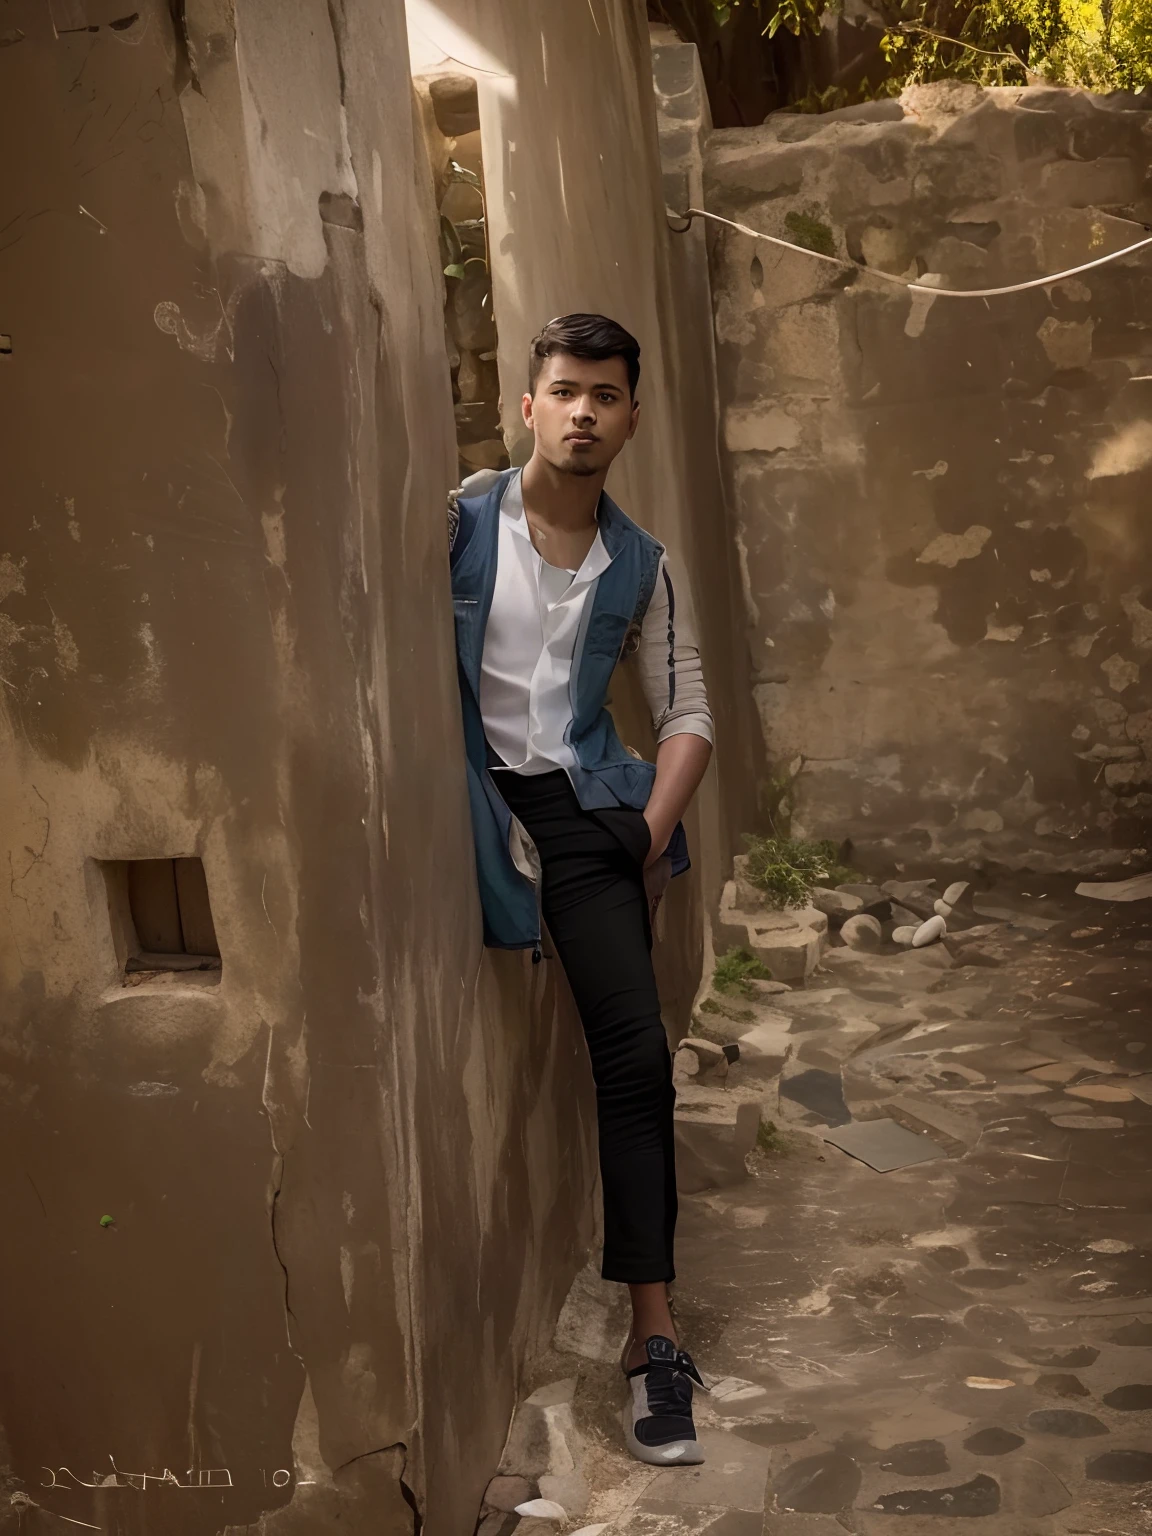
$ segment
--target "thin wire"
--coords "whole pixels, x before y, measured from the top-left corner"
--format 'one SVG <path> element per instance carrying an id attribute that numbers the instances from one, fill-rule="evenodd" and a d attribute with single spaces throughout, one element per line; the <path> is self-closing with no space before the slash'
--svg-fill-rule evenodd
<path id="1" fill-rule="evenodd" d="M 671 215 L 685 220 L 684 228 L 672 232 L 685 233 L 694 218 L 708 219 L 732 228 L 746 235 L 865 276 L 897 285 L 910 291 L 935 297 L 986 298 L 1025 291 L 1050 285 L 1090 270 L 1152 245 L 1152 236 L 1067 270 L 1013 285 L 984 289 L 957 290 L 914 282 L 899 276 L 846 259 L 824 254 L 701 209 L 690 208 L 683 213 Z"/>

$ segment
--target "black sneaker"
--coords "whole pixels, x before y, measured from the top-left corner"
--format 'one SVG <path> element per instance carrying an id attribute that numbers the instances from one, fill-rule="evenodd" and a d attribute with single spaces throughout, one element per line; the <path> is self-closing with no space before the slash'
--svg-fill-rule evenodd
<path id="1" fill-rule="evenodd" d="M 658 1466 L 697 1465 L 705 1461 L 704 1453 L 697 1440 L 692 1413 L 693 1382 L 704 1389 L 704 1384 L 690 1356 L 665 1336 L 655 1335 L 646 1341 L 646 1363 L 625 1372 L 631 1389 L 631 1400 L 624 1410 L 623 1425 L 627 1445 L 633 1456 L 642 1462 Z"/>

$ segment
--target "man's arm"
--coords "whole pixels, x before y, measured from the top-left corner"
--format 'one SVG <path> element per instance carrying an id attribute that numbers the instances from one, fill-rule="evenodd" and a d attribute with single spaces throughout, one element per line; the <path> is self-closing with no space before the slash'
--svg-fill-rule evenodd
<path id="1" fill-rule="evenodd" d="M 652 597 L 643 621 L 638 659 L 644 688 L 658 742 L 655 781 L 645 813 L 652 835 L 652 847 L 646 864 L 650 867 L 660 858 L 704 775 L 712 750 L 712 723 L 689 605 L 676 592 L 666 559 L 662 559 Z"/>
<path id="2" fill-rule="evenodd" d="M 661 857 L 678 823 L 687 809 L 705 773 L 712 751 L 712 742 L 699 735 L 684 733 L 669 736 L 658 746 L 656 758 L 656 775 L 652 791 L 644 814 L 651 833 L 652 845 L 644 867 L 649 868 Z"/>

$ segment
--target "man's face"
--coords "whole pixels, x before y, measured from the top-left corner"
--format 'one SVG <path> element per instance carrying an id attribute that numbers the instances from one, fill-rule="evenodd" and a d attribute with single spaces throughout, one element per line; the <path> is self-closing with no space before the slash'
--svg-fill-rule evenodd
<path id="1" fill-rule="evenodd" d="M 522 403 L 524 422 L 533 431 L 537 450 L 556 469 L 578 475 L 590 475 L 605 471 L 637 428 L 638 406 L 630 397 L 626 364 L 620 356 L 601 361 L 581 359 L 565 353 L 556 353 L 545 360 L 537 380 L 534 394 L 525 394 Z"/>

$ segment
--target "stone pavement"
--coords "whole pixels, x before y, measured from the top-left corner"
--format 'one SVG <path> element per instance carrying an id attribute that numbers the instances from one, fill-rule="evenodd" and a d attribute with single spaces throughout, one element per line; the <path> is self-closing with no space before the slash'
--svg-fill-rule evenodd
<path id="1" fill-rule="evenodd" d="M 862 953 L 833 946 L 806 987 L 752 1004 L 757 1017 L 787 1015 L 790 1046 L 768 1110 L 772 1122 L 743 1182 L 682 1198 L 676 1304 L 682 1336 L 715 1389 L 697 1402 L 706 1467 L 659 1470 L 638 1467 L 620 1449 L 621 1384 L 613 1362 L 625 1321 L 619 1298 L 587 1271 L 577 1283 L 538 1382 L 568 1378 L 566 1429 L 549 1437 L 567 1460 L 567 1521 L 488 1512 L 483 1536 L 536 1536 L 602 1524 L 614 1536 L 812 1536 L 984 1532 L 989 1536 L 1119 1536 L 1152 1531 L 1152 939 L 1144 901 L 1121 907 L 1073 896 L 1071 881 L 1016 876 L 982 898 L 996 931 L 980 940 L 979 963 L 965 963 L 964 947 Z M 881 1175 L 821 1139 L 830 1121 L 887 1117 L 930 1137 L 941 1156 Z M 811 1072 L 823 1097 L 789 1095 L 788 1084 Z"/>

